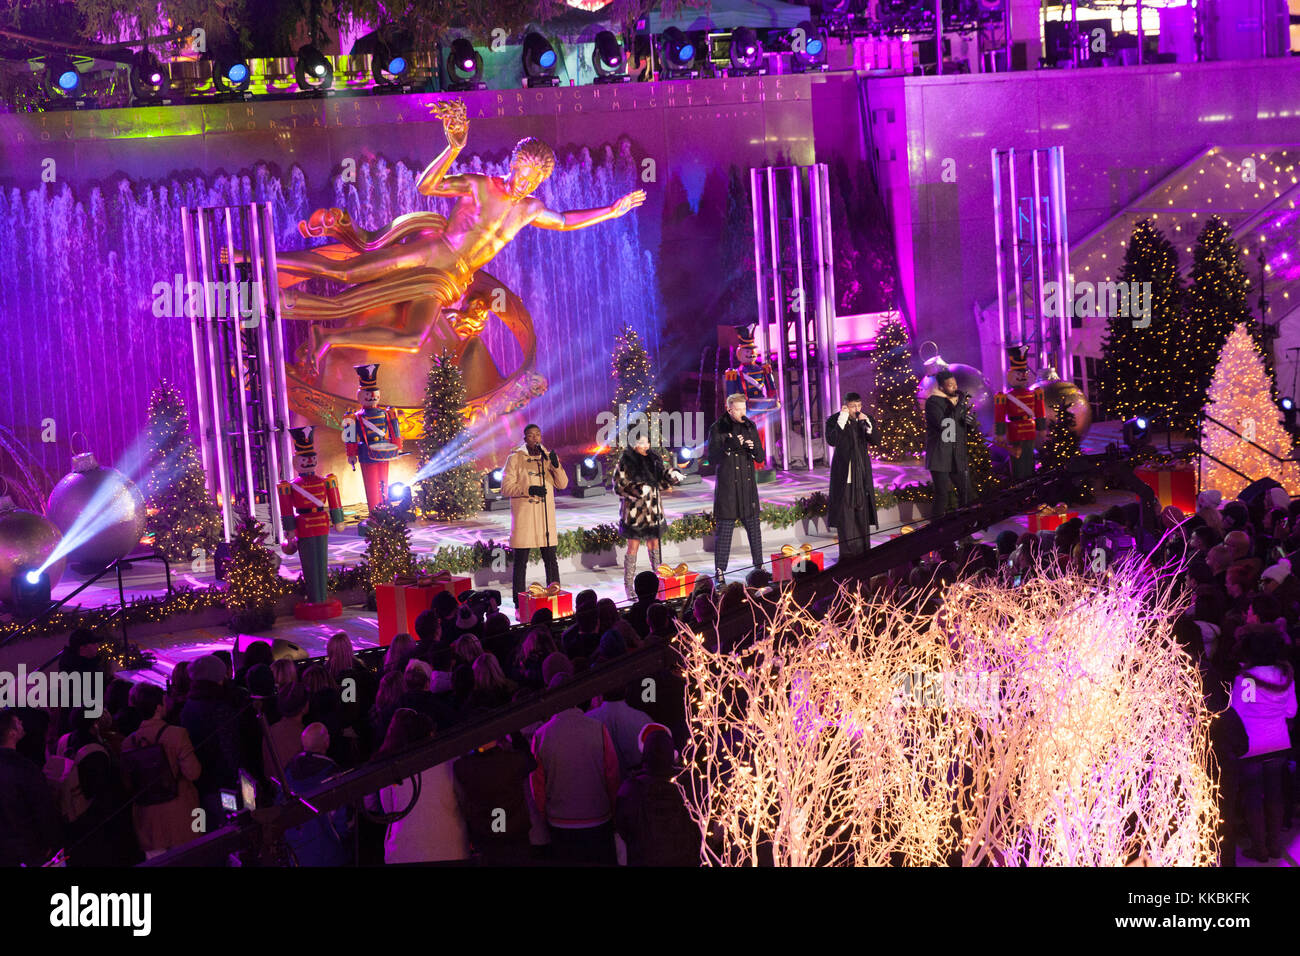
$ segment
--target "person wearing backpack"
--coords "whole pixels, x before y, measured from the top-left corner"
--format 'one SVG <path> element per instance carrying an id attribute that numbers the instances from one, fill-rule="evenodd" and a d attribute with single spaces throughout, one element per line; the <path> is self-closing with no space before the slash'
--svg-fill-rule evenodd
<path id="1" fill-rule="evenodd" d="M 649 723 L 641 732 L 642 765 L 622 784 L 618 792 L 614 821 L 616 833 L 626 846 L 626 862 L 627 866 L 694 867 L 700 864 L 700 831 L 686 806 L 684 796 L 675 781 L 677 773 L 673 741 L 668 729 L 661 724 Z"/>
<path id="2" fill-rule="evenodd" d="M 188 732 L 184 727 L 167 723 L 164 718 L 165 694 L 159 687 L 141 682 L 132 687 L 130 703 L 141 715 L 149 715 L 124 743 L 121 758 L 128 794 L 134 799 L 133 812 L 137 838 L 147 858 L 194 839 L 194 811 L 199 808 L 199 795 L 194 782 L 200 777 L 201 768 Z"/>

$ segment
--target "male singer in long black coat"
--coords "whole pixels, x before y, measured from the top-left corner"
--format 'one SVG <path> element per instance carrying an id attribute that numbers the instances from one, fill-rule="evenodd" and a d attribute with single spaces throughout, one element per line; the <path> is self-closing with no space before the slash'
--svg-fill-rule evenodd
<path id="1" fill-rule="evenodd" d="M 971 407 L 969 396 L 959 391 L 954 373 L 947 369 L 937 371 L 935 387 L 926 399 L 925 412 L 927 433 L 925 463 L 932 476 L 934 492 L 932 520 L 947 512 L 950 490 L 956 486 L 959 508 L 968 505 L 972 497 L 968 474 L 967 433 L 976 423 Z"/>
<path id="2" fill-rule="evenodd" d="M 835 448 L 832 461 L 829 493 L 828 524 L 838 530 L 840 558 L 863 554 L 870 546 L 870 527 L 876 523 L 872 468 L 867 446 L 879 443 L 879 428 L 871 416 L 863 412 L 860 394 L 851 392 L 846 395 L 840 412 L 827 418 L 825 433 L 827 443 Z"/>
<path id="3" fill-rule="evenodd" d="M 760 509 L 754 464 L 764 462 L 766 458 L 758 428 L 754 422 L 746 417 L 746 400 L 742 392 L 728 396 L 725 413 L 711 427 L 708 440 L 708 460 L 716 466 L 714 513 L 717 530 L 715 558 L 715 576 L 720 583 L 724 581 L 735 523 L 739 520 L 746 529 L 755 568 L 764 566 L 759 515 Z"/>

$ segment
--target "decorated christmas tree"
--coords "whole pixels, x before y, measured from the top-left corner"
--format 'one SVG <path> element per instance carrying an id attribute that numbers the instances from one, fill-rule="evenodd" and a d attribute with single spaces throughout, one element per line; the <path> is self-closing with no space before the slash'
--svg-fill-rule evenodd
<path id="1" fill-rule="evenodd" d="M 271 627 L 275 620 L 274 606 L 277 599 L 285 593 L 285 582 L 278 573 L 279 559 L 265 544 L 267 533 L 263 525 L 255 517 L 244 514 L 241 519 L 231 546 L 233 553 L 225 571 L 228 593 L 226 604 L 232 612 L 230 627 L 237 631 L 253 632 Z"/>
<path id="2" fill-rule="evenodd" d="M 417 503 L 424 517 L 443 523 L 459 521 L 476 514 L 484 506 L 480 478 L 468 455 L 469 441 L 462 410 L 468 400 L 460 368 L 451 353 L 445 350 L 433 358 L 427 378 L 424 405 L 424 436 L 417 442 L 421 469 L 430 475 L 418 482 Z"/>
<path id="3" fill-rule="evenodd" d="M 1153 421 L 1169 421 L 1181 388 L 1175 386 L 1180 369 L 1186 365 L 1179 351 L 1181 344 L 1171 340 L 1180 329 L 1183 292 L 1177 249 L 1148 219 L 1137 224 L 1127 245 L 1119 279 L 1129 289 L 1141 289 L 1144 283 L 1150 283 L 1151 297 L 1139 300 L 1149 304 L 1150 315 L 1139 315 L 1131 297 L 1127 315 L 1109 314 L 1102 351 L 1103 365 L 1099 394 L 1108 418 L 1123 420 L 1139 414 Z"/>
<path id="4" fill-rule="evenodd" d="M 149 527 L 154 531 L 154 547 L 171 562 L 184 562 L 213 556 L 221 534 L 221 517 L 207 487 L 205 474 L 191 436 L 187 411 L 180 393 L 164 379 L 154 390 L 148 410 L 146 430 L 148 449 L 147 471 L 142 483 L 151 514 Z"/>
<path id="5" fill-rule="evenodd" d="M 370 572 L 370 585 L 372 589 L 378 584 L 392 583 L 394 577 L 412 573 L 414 566 L 414 557 L 411 546 L 410 532 L 406 522 L 401 514 L 390 508 L 379 508 L 372 512 L 367 521 L 367 562 Z"/>
<path id="6" fill-rule="evenodd" d="M 634 329 L 625 325 L 616 338 L 611 364 L 611 372 L 615 385 L 612 411 L 617 419 L 622 405 L 631 431 L 636 428 L 635 415 L 660 411 L 660 401 L 648 355 L 640 336 Z M 652 433 L 650 437 L 652 446 L 661 446 L 661 436 Z"/>
<path id="7" fill-rule="evenodd" d="M 1079 454 L 1081 449 L 1081 440 L 1074 430 L 1076 422 L 1069 396 L 1062 398 L 1055 407 L 1055 418 L 1049 425 L 1047 438 L 1041 450 L 1041 466 L 1044 471 L 1062 467 Z"/>
<path id="8" fill-rule="evenodd" d="M 1196 426 L 1198 413 L 1208 400 L 1207 391 L 1225 342 L 1236 325 L 1243 322 L 1249 330 L 1252 318 L 1248 297 L 1250 282 L 1240 264 L 1240 251 L 1227 224 L 1217 217 L 1211 217 L 1198 237 L 1194 252 L 1191 286 L 1187 294 L 1187 311 L 1170 336 L 1171 368 L 1175 373 L 1169 391 L 1174 404 L 1176 427 L 1190 429 Z M 1270 374 L 1267 390 L 1259 396 L 1260 400 L 1277 400 Z"/>
<path id="9" fill-rule="evenodd" d="M 974 426 L 967 430 L 967 444 L 968 474 L 973 494 L 976 500 L 998 489 L 1003 483 L 993 470 L 992 458 L 987 438 L 977 421 Z"/>
<path id="10" fill-rule="evenodd" d="M 877 451 L 881 458 L 893 461 L 919 458 L 924 449 L 924 417 L 917 399 L 918 377 L 914 370 L 905 327 L 895 315 L 885 319 L 877 334 L 873 356 L 875 387 L 873 416 L 880 423 L 881 439 Z"/>
<path id="11" fill-rule="evenodd" d="M 1233 499 L 1252 480 L 1267 476 L 1279 481 L 1291 495 L 1300 494 L 1300 465 L 1289 460 L 1292 453 L 1291 437 L 1279 420 L 1279 411 L 1270 397 L 1270 379 L 1261 350 L 1252 339 L 1244 323 L 1238 323 L 1225 343 L 1208 389 L 1205 421 L 1202 430 L 1202 488 L 1219 490 L 1225 499 Z"/>

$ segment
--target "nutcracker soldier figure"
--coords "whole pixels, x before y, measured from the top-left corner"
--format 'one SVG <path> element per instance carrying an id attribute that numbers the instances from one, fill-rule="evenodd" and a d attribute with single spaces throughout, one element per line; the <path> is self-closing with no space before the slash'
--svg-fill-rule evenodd
<path id="1" fill-rule="evenodd" d="M 321 477 L 316 474 L 317 459 L 311 426 L 290 429 L 295 451 L 294 465 L 299 476 L 292 482 L 280 482 L 277 488 L 284 531 L 294 536 L 281 549 L 287 554 L 300 553 L 304 582 L 308 599 L 295 607 L 294 616 L 303 620 L 322 620 L 342 614 L 340 601 L 328 597 L 327 589 L 328 537 L 331 526 L 338 531 L 343 531 L 343 514 L 337 480 L 333 474 Z"/>
<path id="2" fill-rule="evenodd" d="M 754 337 L 755 324 L 735 327 L 740 340 L 735 351 L 737 365 L 726 370 L 724 374 L 725 393 L 723 402 L 733 394 L 743 395 L 746 400 L 746 415 L 764 431 L 764 448 L 772 448 L 772 423 L 776 417 L 774 413 L 780 406 L 774 371 L 769 361 L 761 361 Z M 766 467 L 756 463 L 756 468 Z"/>
<path id="3" fill-rule="evenodd" d="M 1008 389 L 997 394 L 994 399 L 995 427 L 996 440 L 1008 448 L 1010 453 L 1011 477 L 1015 482 L 1034 475 L 1034 441 L 1046 432 L 1047 424 L 1045 401 L 1041 390 L 1029 388 L 1030 377 L 1027 348 L 1022 347 L 1009 348 Z"/>
<path id="4" fill-rule="evenodd" d="M 400 455 L 402 442 L 397 415 L 392 408 L 380 405 L 380 392 L 377 379 L 378 364 L 354 366 L 360 380 L 357 396 L 361 407 L 343 418 L 343 436 L 349 463 L 354 467 L 360 462 L 367 504 L 371 512 L 386 504 L 389 462 Z"/>

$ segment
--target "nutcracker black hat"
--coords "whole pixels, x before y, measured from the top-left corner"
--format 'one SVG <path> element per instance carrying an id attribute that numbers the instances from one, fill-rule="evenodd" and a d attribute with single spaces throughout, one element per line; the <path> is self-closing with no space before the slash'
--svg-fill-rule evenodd
<path id="1" fill-rule="evenodd" d="M 302 426 L 289 429 L 294 445 L 294 455 L 315 455 L 314 440 L 314 430 L 312 426 Z"/>
<path id="2" fill-rule="evenodd" d="M 756 342 L 754 332 L 757 323 L 749 323 L 733 326 L 739 338 L 739 348 L 756 348 Z"/>
<path id="3" fill-rule="evenodd" d="M 363 365 L 354 366 L 354 370 L 358 374 L 360 381 L 359 389 L 367 390 L 379 390 L 377 375 L 379 364 L 372 363 Z"/>
<path id="4" fill-rule="evenodd" d="M 1009 371 L 1020 371 L 1027 370 L 1028 366 L 1028 349 L 1023 346 L 1016 346 L 1008 349 L 1009 363 Z"/>

